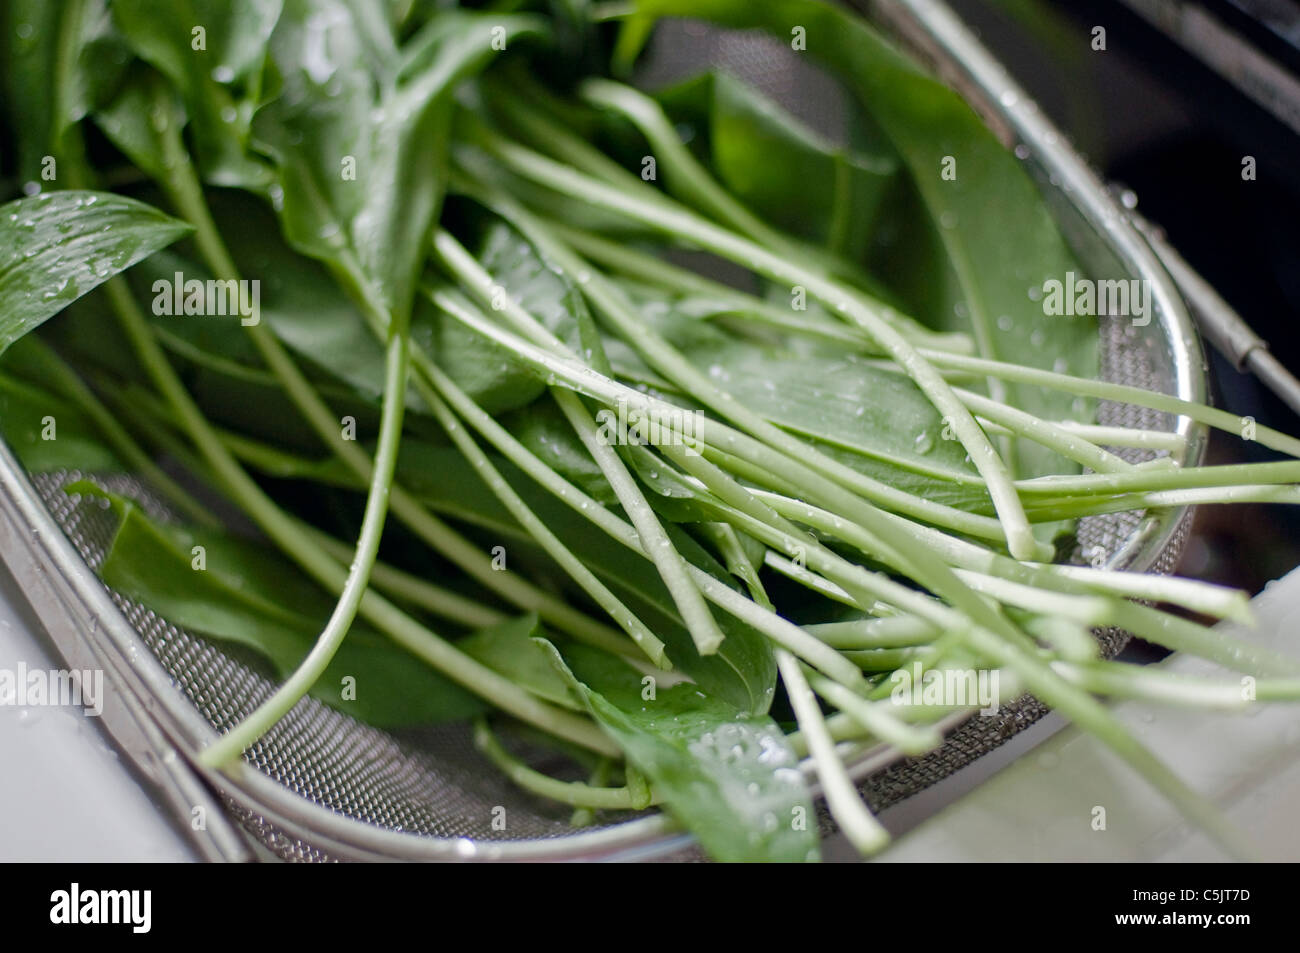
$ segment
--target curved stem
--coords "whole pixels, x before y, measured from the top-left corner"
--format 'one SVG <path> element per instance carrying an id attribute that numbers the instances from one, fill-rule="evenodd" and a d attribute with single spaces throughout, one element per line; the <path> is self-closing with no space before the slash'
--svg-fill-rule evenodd
<path id="1" fill-rule="evenodd" d="M 793 257 L 803 257 L 795 243 L 766 224 L 723 189 L 682 143 L 670 121 L 657 102 L 635 88 L 605 79 L 587 79 L 578 88 L 578 95 L 592 104 L 616 111 L 633 123 L 659 155 L 659 167 L 667 172 L 667 186 L 687 203 L 755 241 Z"/>
<path id="2" fill-rule="evenodd" d="M 516 785 L 532 793 L 573 806 L 591 809 L 632 810 L 637 808 L 632 791 L 627 787 L 619 788 L 597 787 L 579 782 L 564 782 L 536 771 L 508 752 L 491 731 L 485 719 L 479 718 L 474 723 L 474 741 L 477 748 Z M 657 803 L 652 797 L 650 804 Z"/>
<path id="3" fill-rule="evenodd" d="M 581 285 L 582 292 L 628 344 L 638 351 L 654 369 L 723 417 L 740 427 L 753 443 L 763 445 L 878 504 L 912 517 L 989 538 L 1003 538 L 1004 528 L 998 521 L 943 505 L 869 477 L 819 451 L 766 420 L 717 385 L 644 322 L 612 284 L 590 268 L 543 223 L 504 196 L 494 193 L 489 196 L 550 259 L 570 274 L 585 274 L 587 279 Z M 473 273 L 473 261 L 452 237 L 442 232 L 434 241 L 446 263 L 460 274 Z"/>
<path id="4" fill-rule="evenodd" d="M 503 612 L 380 561 L 376 560 L 371 572 L 371 584 L 385 593 L 410 605 L 471 629 L 485 628 L 505 622 L 511 617 Z M 301 527 L 312 536 L 322 548 L 341 561 L 350 558 L 351 552 L 346 544 L 304 523 Z"/>
<path id="5" fill-rule="evenodd" d="M 1237 503 L 1261 503 L 1300 504 L 1300 485 L 1238 485 L 1228 487 L 1201 488 L 1148 492 L 1105 497 L 1064 498 L 1047 501 L 1027 507 L 1027 512 L 1035 522 L 1047 522 L 1108 513 L 1138 511 L 1152 508 Z"/>
<path id="6" fill-rule="evenodd" d="M 455 410 L 496 449 L 548 491 L 611 538 L 632 551 L 649 558 L 643 542 L 634 527 L 566 480 L 534 455 L 473 401 L 431 362 L 421 368 Z M 751 626 L 772 641 L 832 676 L 854 677 L 837 653 L 783 617 L 745 597 L 689 562 L 686 569 L 703 596 L 727 613 Z"/>
<path id="7" fill-rule="evenodd" d="M 612 447 L 606 445 L 595 423 L 577 395 L 563 388 L 552 388 L 553 397 L 628 514 L 701 655 L 715 654 L 725 637 L 689 576 L 685 561 L 673 545 L 662 525 L 624 464 Z M 479 295 L 490 300 L 494 281 L 447 232 L 439 230 L 434 239 L 435 248 L 447 266 Z M 576 355 L 529 314 L 506 296 L 502 309 L 521 331 L 543 347 L 566 358 L 576 360 Z"/>
<path id="8" fill-rule="evenodd" d="M 804 625 L 805 630 L 827 644 L 842 651 L 923 646 L 932 643 L 941 633 L 932 623 L 909 614 L 889 617 Z"/>
<path id="9" fill-rule="evenodd" d="M 630 245 L 618 243 L 597 235 L 552 220 L 548 225 L 562 240 L 583 255 L 625 275 L 675 293 L 715 300 L 728 307 L 720 307 L 718 313 L 737 312 L 794 333 L 850 345 L 858 352 L 873 354 L 882 353 L 860 329 L 829 320 L 822 321 L 801 317 L 787 308 L 780 308 L 765 300 L 671 263 Z M 911 340 L 919 346 L 968 354 L 974 347 L 969 335 L 959 332 L 937 332 L 920 325 L 899 328 Z"/>
<path id="10" fill-rule="evenodd" d="M 677 550 L 653 510 L 615 450 L 603 442 L 585 407 L 573 392 L 555 388 L 553 395 L 589 453 L 596 462 L 633 524 L 644 550 L 655 566 L 701 655 L 716 654 L 724 639 L 724 635 L 689 574 L 686 561 Z"/>
<path id="11" fill-rule="evenodd" d="M 850 689 L 814 672 L 807 672 L 808 681 L 813 690 L 858 723 L 874 736 L 910 755 L 923 754 L 940 746 L 943 742 L 942 735 L 932 728 L 918 728 L 898 721 L 886 705 L 868 700 Z M 885 670 L 891 670 L 900 666 L 890 664 Z"/>
<path id="12" fill-rule="evenodd" d="M 401 438 L 409 363 L 407 335 L 400 331 L 391 337 L 386 358 L 384 395 L 377 452 L 358 540 L 350 568 L 333 612 L 309 653 L 287 680 L 250 715 L 198 756 L 208 767 L 219 767 L 235 759 L 292 709 L 319 679 L 338 651 L 356 615 L 376 558 L 388 509 L 389 488 L 395 468 Z"/>
<path id="13" fill-rule="evenodd" d="M 954 392 L 973 413 L 1003 426 L 1016 435 L 1027 438 L 1066 457 L 1102 473 L 1128 472 L 1134 469 L 1133 465 L 1102 449 L 1081 436 L 1024 412 L 969 391 L 954 387 Z"/>
<path id="14" fill-rule="evenodd" d="M 1143 595 L 1112 579 L 1113 574 L 1098 573 L 1082 581 L 1085 570 L 1068 567 L 1039 567 L 1022 563 L 924 528 L 918 531 L 922 542 L 933 547 L 933 556 L 956 567 L 954 571 L 968 585 L 990 593 L 990 585 L 999 586 L 995 596 L 1016 605 L 1051 613 L 1066 612 L 1071 618 L 1092 625 L 1115 625 L 1168 648 L 1200 656 L 1231 669 L 1263 675 L 1300 672 L 1299 662 L 1165 612 L 1138 605 L 1108 593 L 1130 596 Z M 883 544 L 865 528 L 800 502 L 768 497 L 770 504 L 791 517 L 852 544 L 868 555 L 879 553 Z M 1216 604 L 1222 616 L 1248 610 L 1231 608 L 1242 596 L 1210 590 L 1193 592 L 1193 583 L 1146 577 L 1133 583 L 1149 582 L 1152 593 Z M 917 598 L 917 594 L 896 591 L 892 596 L 883 592 L 880 598 L 945 629 L 953 629 L 953 622 L 946 617 L 947 607 Z M 1086 601 L 1052 602 L 1056 593 Z M 826 576 L 843 586 L 843 580 L 833 576 L 833 566 Z M 792 571 L 779 563 L 773 567 L 786 572 Z M 754 528 L 751 533 L 762 538 L 760 529 Z M 1036 600 L 1027 605 L 1019 597 Z"/>
<path id="15" fill-rule="evenodd" d="M 701 447 L 706 457 L 716 448 L 749 461 L 757 473 L 774 475 L 804 488 L 811 496 L 832 499 L 860 514 L 865 507 L 874 510 L 867 501 L 800 461 L 709 417 L 694 418 L 693 433 L 682 428 L 686 410 L 621 384 L 585 364 L 542 349 L 496 325 L 446 292 L 433 290 L 429 296 L 440 309 L 469 328 L 511 350 L 518 359 L 568 387 L 612 407 L 626 405 L 629 416 L 656 418 L 682 438 Z M 953 519 L 944 514 L 934 515 L 933 522 L 981 538 L 1003 539 L 1001 522 L 952 509 Z M 1030 558 L 1046 558 L 1044 548 L 1035 542 Z"/>
<path id="16" fill-rule="evenodd" d="M 1208 708 L 1227 711 L 1243 711 L 1268 701 L 1300 702 L 1300 679 L 1262 679 L 1255 681 L 1248 692 L 1242 680 L 1211 679 L 1174 674 L 1155 665 L 1140 666 L 1124 663 L 1096 661 L 1083 664 L 1059 661 L 1052 663 L 1052 668 L 1065 679 L 1090 692 L 1116 697 L 1156 702 L 1200 709 Z"/>
<path id="17" fill-rule="evenodd" d="M 1283 484 L 1300 483 L 1300 461 L 1268 462 L 1167 469 L 1138 469 L 1122 474 L 1086 474 L 1067 477 L 1043 477 L 1018 483 L 1017 488 L 1024 495 L 1030 497 L 1028 504 L 1033 505 L 1035 496 L 1062 496 L 1172 490 L 1217 487 L 1231 487 L 1243 484 Z"/>
<path id="18" fill-rule="evenodd" d="M 613 761 L 608 758 L 602 758 L 591 771 L 588 782 L 588 787 L 602 788 L 607 786 L 613 767 Z M 593 808 L 579 807 L 574 810 L 570 820 L 570 826 L 575 828 L 588 827 L 596 821 Z"/>
<path id="19" fill-rule="evenodd" d="M 1168 602 L 1211 616 L 1249 622 L 1252 618 L 1246 596 L 1240 591 L 1197 581 L 1149 574 L 1138 574 L 1086 567 L 1018 562 L 975 544 L 940 532 L 929 527 L 917 527 L 891 515 L 888 519 L 901 529 L 913 532 L 936 556 L 952 566 L 979 571 L 1018 581 L 1029 581 L 1036 587 L 1072 593 L 1094 593 Z M 879 544 L 864 528 L 840 516 L 791 497 L 755 489 L 752 493 L 785 517 L 804 523 L 858 548 L 867 556 L 880 558 L 873 547 Z"/>

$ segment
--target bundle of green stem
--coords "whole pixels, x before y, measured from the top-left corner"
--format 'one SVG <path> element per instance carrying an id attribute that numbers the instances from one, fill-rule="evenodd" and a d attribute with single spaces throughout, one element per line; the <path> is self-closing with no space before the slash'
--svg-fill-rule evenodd
<path id="1" fill-rule="evenodd" d="M 1102 740 L 1197 824 L 1242 851 L 1220 814 L 1132 738 L 1103 703 L 1106 696 L 1228 708 L 1300 699 L 1300 665 L 1188 617 L 1249 622 L 1246 594 L 1199 582 L 1057 562 L 1077 518 L 1215 503 L 1300 501 L 1300 441 L 1258 425 L 1252 438 L 1290 460 L 1234 466 L 1177 466 L 1187 450 L 1179 432 L 1096 426 L 1094 400 L 1136 405 L 1242 436 L 1238 416 L 1097 378 L 1095 321 L 1047 317 L 1023 286 L 1074 264 L 1028 179 L 954 95 L 904 61 L 864 23 L 823 3 L 639 3 L 619 28 L 612 63 L 630 62 L 655 16 L 686 13 L 797 37 L 859 98 L 868 137 L 848 148 L 828 145 L 734 80 L 712 73 L 653 97 L 601 74 L 544 84 L 536 73 L 563 34 L 544 16 L 318 0 L 262 3 L 259 15 L 206 23 L 216 61 L 192 54 L 190 28 L 133 0 L 78 0 L 57 11 L 16 4 L 55 39 L 12 58 L 8 83 L 45 88 L 53 118 L 14 117 L 23 157 L 55 157 L 69 201 L 18 200 L 0 220 L 20 259 L 47 263 L 20 288 L 0 374 L 4 432 L 30 469 L 132 470 L 170 504 L 179 522 L 155 521 L 133 502 L 81 481 L 68 490 L 109 499 L 122 521 L 100 571 L 106 583 L 187 629 L 259 649 L 282 682 L 271 698 L 197 756 L 226 771 L 307 693 L 381 727 L 471 719 L 481 752 L 522 788 L 575 807 L 575 825 L 661 804 L 719 859 L 815 859 L 814 780 L 842 831 L 865 853 L 888 840 L 849 776 L 856 758 L 879 744 L 913 756 L 937 749 L 954 717 L 1032 694 Z M 1101 658 L 1092 630 L 1116 628 L 1221 665 L 1222 681 L 1196 682 Z M 193 318 L 169 314 L 167 300 L 191 300 L 182 276 L 234 289 L 260 280 L 260 311 Z M 541 775 L 497 739 L 500 727 L 526 728 L 591 774 L 588 783 Z M 962 673 L 991 675 L 997 698 L 901 691 L 901 685 L 963 686 Z M 234 506 L 279 555 L 221 527 L 211 507 Z M 57 453 L 26 426 L 57 409 L 64 437 Z M 163 208 L 193 229 L 181 244 L 109 278 L 182 234 L 174 221 L 105 187 Z M 134 242 L 99 225 L 110 206 L 152 238 Z M 104 280 L 105 286 L 35 334 L 20 336 Z M 1005 215 L 993 233 L 979 210 L 996 199 Z M 957 289 L 937 310 L 921 287 Z"/>

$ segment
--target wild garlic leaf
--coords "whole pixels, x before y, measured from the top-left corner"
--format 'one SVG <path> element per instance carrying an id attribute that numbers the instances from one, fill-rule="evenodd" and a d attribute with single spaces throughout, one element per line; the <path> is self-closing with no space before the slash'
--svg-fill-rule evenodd
<path id="1" fill-rule="evenodd" d="M 424 294 L 417 299 L 412 324 L 412 338 L 439 366 L 455 384 L 488 413 L 496 415 L 532 405 L 546 390 L 545 382 L 535 370 L 518 359 L 507 349 L 470 329 L 441 311 Z"/>
<path id="2" fill-rule="evenodd" d="M 311 367 L 322 369 L 350 387 L 366 400 L 378 405 L 384 388 L 384 350 L 358 309 L 321 264 L 295 250 L 285 241 L 273 211 L 250 195 L 226 191 L 212 196 L 212 216 L 229 243 L 230 251 L 242 274 L 260 281 L 260 315 L 273 333 Z M 407 393 L 407 410 L 427 414 L 428 409 L 412 387 Z M 242 338 L 248 337 L 233 319 L 231 333 Z M 233 347 L 247 347 L 246 343 L 231 341 Z"/>
<path id="3" fill-rule="evenodd" d="M 682 109 L 682 98 L 694 99 L 688 110 L 701 118 L 707 131 L 708 157 L 721 182 L 739 199 L 765 219 L 799 236 L 822 244 L 851 260 L 862 261 L 876 228 L 883 199 L 893 185 L 898 161 L 884 151 L 836 146 L 748 84 L 719 69 L 663 94 L 665 104 Z"/>
<path id="4" fill-rule="evenodd" d="M 113 194 L 82 191 L 64 191 L 37 195 L 0 206 L 0 351 L 111 277 L 190 232 L 190 226 L 140 202 Z"/>
<path id="5" fill-rule="evenodd" d="M 981 353 L 996 359 L 1092 378 L 1097 372 L 1097 328 L 1093 319 L 1046 316 L 1040 296 L 1047 279 L 1064 280 L 1067 271 L 1079 270 L 1042 197 L 1027 173 L 959 96 L 894 49 L 871 27 L 853 12 L 816 0 L 780 0 L 759 4 L 736 0 L 637 0 L 637 11 L 648 16 L 678 16 L 709 20 L 736 29 L 763 29 L 787 42 L 798 27 L 806 38 L 807 53 L 843 81 L 882 129 L 902 159 L 958 283 L 968 322 Z M 1010 404 L 1048 420 L 1079 417 L 1073 396 L 1009 383 L 1004 390 Z M 1062 471 L 1056 456 L 1023 439 L 1017 443 L 1016 472 L 1021 478 Z"/>
<path id="6" fill-rule="evenodd" d="M 618 498 L 595 461 L 554 401 L 546 400 L 534 402 L 501 418 L 501 422 L 515 438 L 548 466 L 600 502 L 607 505 L 617 504 Z"/>
<path id="7" fill-rule="evenodd" d="M 536 641 L 603 729 L 618 742 L 630 762 L 645 774 L 670 813 L 691 830 L 714 859 L 724 862 L 803 862 L 820 860 L 811 794 L 798 767 L 798 760 L 778 725 L 770 718 L 745 713 L 687 683 L 664 689 L 655 687 L 653 676 L 646 676 L 610 655 L 578 645 L 566 646 L 563 655 L 549 641 Z"/>
<path id="8" fill-rule="evenodd" d="M 57 163 L 53 161 L 66 147 L 65 133 L 97 105 L 100 97 L 113 88 L 117 77 L 128 60 L 122 39 L 114 32 L 106 0 L 66 0 L 57 4 L 41 0 L 8 0 L 0 10 L 0 79 L 18 148 L 18 174 L 23 182 L 52 183 L 60 181 Z M 65 70 L 65 96 L 59 99 L 54 78 Z M 60 47 L 73 51 L 69 62 L 60 62 Z"/>
<path id="9" fill-rule="evenodd" d="M 720 388 L 775 424 L 812 441 L 817 449 L 876 479 L 894 485 L 936 492 L 944 502 L 965 507 L 986 505 L 989 496 L 980 483 L 962 483 L 957 480 L 977 473 L 931 403 L 907 377 L 876 368 L 844 348 L 794 352 L 743 338 L 695 315 L 710 313 L 693 299 L 679 299 L 646 286 L 625 286 L 643 318 Z"/>
<path id="10" fill-rule="evenodd" d="M 536 696 L 559 706 L 576 710 L 585 710 L 584 706 L 573 697 L 566 682 L 535 644 L 536 639 L 546 637 L 536 614 L 528 614 L 476 632 L 455 643 L 458 649 L 522 686 Z"/>
<path id="11" fill-rule="evenodd" d="M 440 207 L 445 180 L 452 91 L 460 80 L 488 64 L 500 52 L 493 47 L 493 27 L 504 31 L 506 43 L 538 27 L 534 18 L 446 12 L 432 19 L 402 50 L 404 61 L 396 77 L 376 76 L 370 65 L 374 49 L 373 24 L 361 25 L 359 10 L 343 0 L 286 0 L 285 13 L 270 40 L 271 57 L 280 79 L 280 93 L 260 110 L 254 124 L 255 139 L 277 164 L 285 235 L 299 251 L 341 268 L 351 281 L 369 286 L 362 292 L 402 321 L 410 314 L 418 270 L 425 257 L 428 233 Z"/>
<path id="12" fill-rule="evenodd" d="M 717 511 L 709 506 L 717 501 L 712 493 L 688 481 L 683 473 L 642 445 L 631 444 L 619 448 L 622 456 L 648 493 L 647 498 L 657 512 L 666 519 L 680 523 L 712 522 L 718 518 Z"/>
<path id="13" fill-rule="evenodd" d="M 310 651 L 334 601 L 283 558 L 259 544 L 212 530 L 197 530 L 150 520 L 131 500 L 105 493 L 91 483 L 74 483 L 66 491 L 109 500 L 121 520 L 98 574 L 116 591 L 149 607 L 169 622 L 220 641 L 237 643 L 256 651 L 270 662 L 278 678 L 287 677 Z M 375 727 L 393 728 L 463 719 L 486 710 L 480 700 L 411 657 L 377 633 L 358 622 L 310 694 L 314 697 Z M 201 545 L 204 571 L 195 571 L 196 547 Z"/>
<path id="14" fill-rule="evenodd" d="M 603 372 L 608 372 L 608 363 L 604 355 L 600 336 L 581 290 L 575 282 L 576 277 L 560 270 L 517 230 L 502 221 L 495 221 L 484 232 L 477 255 L 481 264 L 509 294 L 547 329 L 578 355 L 583 362 Z"/>
<path id="15" fill-rule="evenodd" d="M 96 426 L 85 415 L 77 405 L 61 395 L 52 393 L 38 383 L 20 378 L 24 339 L 16 343 L 0 360 L 0 433 L 28 472 L 32 473 L 72 470 L 97 473 L 122 471 L 123 467 L 115 454 L 103 441 Z"/>
<path id="16" fill-rule="evenodd" d="M 156 182 L 165 182 L 169 178 L 163 134 L 166 129 L 185 123 L 184 110 L 174 91 L 167 87 L 166 80 L 153 68 L 137 62 L 129 70 L 116 96 L 94 114 L 95 122 L 117 148 Z"/>
<path id="17" fill-rule="evenodd" d="M 205 180 L 219 186 L 265 189 L 271 181 L 266 164 L 250 153 L 250 123 L 261 98 L 267 41 L 282 12 L 283 0 L 178 0 L 161 4 L 148 0 L 113 0 L 112 9 L 117 26 L 139 56 L 162 73 L 182 97 L 190 125 L 196 161 Z"/>

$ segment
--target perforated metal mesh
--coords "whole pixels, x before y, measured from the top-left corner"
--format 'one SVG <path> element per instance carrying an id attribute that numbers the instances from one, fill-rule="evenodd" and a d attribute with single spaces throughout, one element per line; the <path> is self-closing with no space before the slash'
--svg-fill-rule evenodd
<path id="1" fill-rule="evenodd" d="M 307 698 L 246 754 L 250 764 L 303 798 L 358 822 L 416 835 L 477 840 L 551 838 L 571 833 L 568 810 L 520 791 L 476 753 L 464 726 L 389 734 L 369 727 Z M 675 23 L 656 46 L 645 76 L 649 84 L 661 83 L 710 61 L 728 67 L 834 140 L 843 139 L 843 104 L 838 87 L 788 54 L 782 45 L 751 35 L 729 35 Z M 217 731 L 236 724 L 274 690 L 274 684 L 254 657 L 175 627 L 142 606 L 114 592 L 113 599 L 172 678 L 173 684 Z M 862 789 L 873 807 L 885 808 L 950 775 L 1036 721 L 1046 710 L 1035 700 L 1027 697 L 992 716 L 971 719 L 952 731 L 943 747 L 928 756 L 903 760 L 866 779 Z M 1138 334 L 1126 321 L 1102 320 L 1102 376 L 1110 381 L 1170 391 L 1170 363 L 1157 336 Z M 91 568 L 98 569 L 114 529 L 114 517 L 99 501 L 67 495 L 62 488 L 83 474 L 61 473 L 33 477 L 42 499 Z M 257 805 L 226 794 L 227 807 L 246 830 L 272 853 L 287 860 L 317 862 L 331 860 L 325 851 L 281 831 L 264 819 Z M 1142 514 L 1121 514 L 1081 520 L 1079 561 L 1095 547 L 1112 554 L 1134 533 Z M 1168 415 L 1105 401 L 1098 410 L 1101 423 L 1151 429 L 1172 429 Z M 142 484 L 128 476 L 98 479 L 108 489 L 138 500 L 152 515 L 166 519 L 168 511 Z M 1172 569 L 1186 534 L 1187 519 L 1153 568 L 1163 573 Z M 1123 632 L 1099 633 L 1108 656 L 1124 644 Z M 494 809 L 504 807 L 509 818 L 508 831 L 494 830 Z M 561 776 L 567 768 L 551 759 L 536 766 Z M 1143 451 L 1116 451 L 1134 462 L 1144 458 Z"/>

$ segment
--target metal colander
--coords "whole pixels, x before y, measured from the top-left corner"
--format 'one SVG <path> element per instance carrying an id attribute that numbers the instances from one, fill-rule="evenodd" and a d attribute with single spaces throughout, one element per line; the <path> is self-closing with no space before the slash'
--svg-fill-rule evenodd
<path id="1" fill-rule="evenodd" d="M 574 832 L 567 809 L 518 790 L 476 751 L 463 725 L 390 733 L 369 727 L 307 698 L 246 753 L 246 765 L 236 778 L 204 773 L 200 784 L 186 757 L 253 711 L 276 687 L 257 658 L 185 631 L 100 584 L 95 575 L 116 521 L 100 500 L 67 495 L 62 488 L 83 473 L 25 475 L 6 448 L 0 447 L 0 541 L 8 564 L 70 664 L 106 670 L 105 724 L 145 776 L 157 786 L 207 858 L 246 859 L 252 854 L 227 817 L 272 855 L 295 861 L 394 859 L 692 859 L 691 841 L 660 814 L 600 818 L 597 826 Z M 957 87 L 1027 161 L 1085 269 L 1098 277 L 1141 277 L 1152 285 L 1153 319 L 1145 328 L 1115 317 L 1101 319 L 1102 377 L 1203 402 L 1204 370 L 1198 341 L 1171 281 L 1094 177 L 943 5 L 913 0 L 882 5 L 871 14 Z M 843 138 L 843 105 L 838 88 L 781 44 L 759 36 L 670 22 L 662 26 L 643 77 L 652 86 L 713 62 L 754 84 L 829 138 Z M 877 810 L 901 801 L 983 755 L 1045 714 L 1043 706 L 1028 696 L 991 717 L 950 719 L 944 747 L 924 757 L 901 759 L 883 748 L 867 752 L 853 766 L 868 800 Z M 1109 566 L 1168 573 L 1186 536 L 1189 511 L 1090 517 L 1079 523 L 1077 560 L 1101 547 Z M 1098 415 L 1101 423 L 1181 432 L 1188 438 L 1184 464 L 1199 462 L 1205 434 L 1190 422 L 1141 408 L 1102 401 Z M 132 476 L 92 476 L 107 489 L 135 498 L 156 517 L 170 516 L 161 501 Z M 524 746 L 516 749 L 543 770 L 562 773 L 565 767 Z M 1123 632 L 1098 633 L 1108 656 L 1123 647 Z M 1120 450 L 1131 461 L 1143 459 L 1143 451 Z M 204 830 L 189 822 L 204 808 Z"/>

